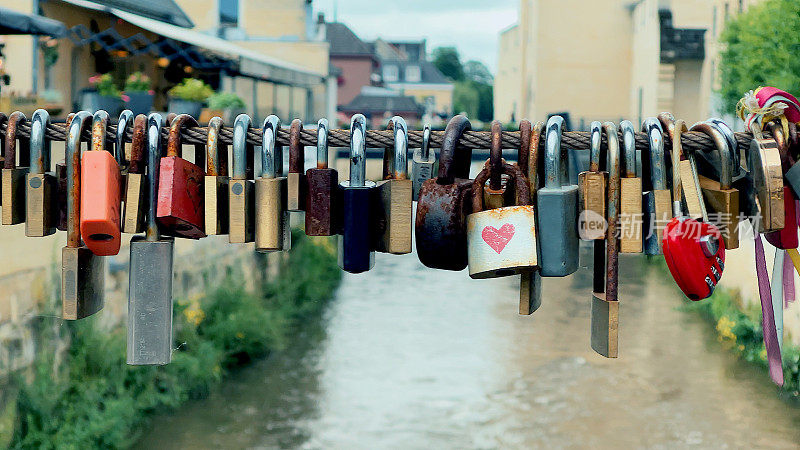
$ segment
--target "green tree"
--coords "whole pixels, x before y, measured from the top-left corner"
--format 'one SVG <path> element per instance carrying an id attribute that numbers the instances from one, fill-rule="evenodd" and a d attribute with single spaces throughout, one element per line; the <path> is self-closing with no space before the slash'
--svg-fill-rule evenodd
<path id="1" fill-rule="evenodd" d="M 434 50 L 432 55 L 433 59 L 433 63 L 442 74 L 454 81 L 460 81 L 464 79 L 464 72 L 457 49 L 454 47 L 439 47 Z"/>
<path id="2" fill-rule="evenodd" d="M 747 91 L 762 86 L 771 85 L 795 94 L 800 92 L 800 32 L 800 2 L 796 0 L 766 0 L 731 20 L 722 34 L 721 42 L 726 46 L 721 53 L 720 74 L 721 88 L 720 92 L 725 110 L 734 111 L 737 102 Z"/>
<path id="3" fill-rule="evenodd" d="M 477 118 L 480 104 L 480 97 L 479 93 L 474 87 L 473 82 L 467 81 L 461 81 L 455 83 L 453 91 L 453 105 L 455 113 L 464 113 L 471 118 Z"/>
<path id="4" fill-rule="evenodd" d="M 486 85 L 492 85 L 494 81 L 492 74 L 486 65 L 482 62 L 474 60 L 471 60 L 464 63 L 463 70 L 465 78 Z"/>

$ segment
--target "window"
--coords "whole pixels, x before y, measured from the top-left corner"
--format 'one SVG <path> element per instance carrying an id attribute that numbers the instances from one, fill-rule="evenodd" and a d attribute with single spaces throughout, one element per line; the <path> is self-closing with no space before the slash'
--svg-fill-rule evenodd
<path id="1" fill-rule="evenodd" d="M 219 23 L 221 27 L 239 27 L 239 0 L 218 0 Z"/>
<path id="2" fill-rule="evenodd" d="M 410 65 L 405 68 L 405 81 L 410 82 L 421 82 L 421 70 L 419 66 L 415 65 Z"/>
<path id="3" fill-rule="evenodd" d="M 383 80 L 386 82 L 394 82 L 398 81 L 399 75 L 399 71 L 398 66 L 394 65 L 387 65 L 383 67 Z"/>

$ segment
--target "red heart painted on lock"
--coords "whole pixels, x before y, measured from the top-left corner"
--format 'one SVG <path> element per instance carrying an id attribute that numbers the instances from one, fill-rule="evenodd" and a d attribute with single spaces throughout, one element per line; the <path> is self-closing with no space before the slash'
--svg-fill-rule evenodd
<path id="1" fill-rule="evenodd" d="M 485 227 L 482 231 L 482 238 L 493 250 L 500 254 L 512 238 L 515 233 L 515 228 L 513 224 L 507 223 L 498 229 L 491 226 Z"/>
<path id="2" fill-rule="evenodd" d="M 663 244 L 663 254 L 669 269 L 674 279 L 680 288 L 689 299 L 696 301 L 709 297 L 713 292 L 722 275 L 724 269 L 725 249 L 719 229 L 712 224 L 702 222 L 683 217 L 672 219 L 664 229 Z"/>

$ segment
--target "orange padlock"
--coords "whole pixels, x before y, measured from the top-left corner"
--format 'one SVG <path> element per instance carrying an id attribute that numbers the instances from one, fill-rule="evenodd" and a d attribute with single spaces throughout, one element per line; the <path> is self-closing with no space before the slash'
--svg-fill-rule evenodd
<path id="1" fill-rule="evenodd" d="M 121 206 L 120 169 L 114 154 L 106 150 L 108 114 L 105 110 L 99 110 L 93 115 L 91 149 L 82 155 L 81 186 L 80 230 L 86 245 L 95 255 L 102 256 L 116 255 L 119 251 L 121 240 L 120 220 Z"/>

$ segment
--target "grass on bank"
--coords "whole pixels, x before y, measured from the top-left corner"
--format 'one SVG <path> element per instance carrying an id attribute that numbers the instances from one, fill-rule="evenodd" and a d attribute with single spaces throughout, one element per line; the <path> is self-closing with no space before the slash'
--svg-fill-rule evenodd
<path id="1" fill-rule="evenodd" d="M 240 274 L 229 274 L 220 286 L 212 287 L 204 297 L 192 299 L 176 299 L 173 318 L 174 337 L 177 347 L 171 364 L 161 367 L 134 367 L 126 365 L 126 333 L 124 324 L 109 332 L 98 329 L 95 318 L 53 326 L 53 320 L 42 320 L 37 331 L 40 345 L 32 374 L 18 377 L 17 421 L 11 447 L 16 448 L 58 449 L 67 448 L 114 448 L 127 447 L 136 441 L 140 429 L 151 414 L 180 406 L 189 399 L 203 397 L 223 379 L 228 370 L 285 347 L 294 328 L 306 318 L 319 313 L 338 285 L 341 275 L 336 263 L 335 249 L 328 239 L 308 239 L 300 233 L 293 233 L 294 247 L 281 266 L 276 281 L 262 281 L 257 292 L 248 292 Z M 66 352 L 56 351 L 57 342 L 70 342 Z"/>

